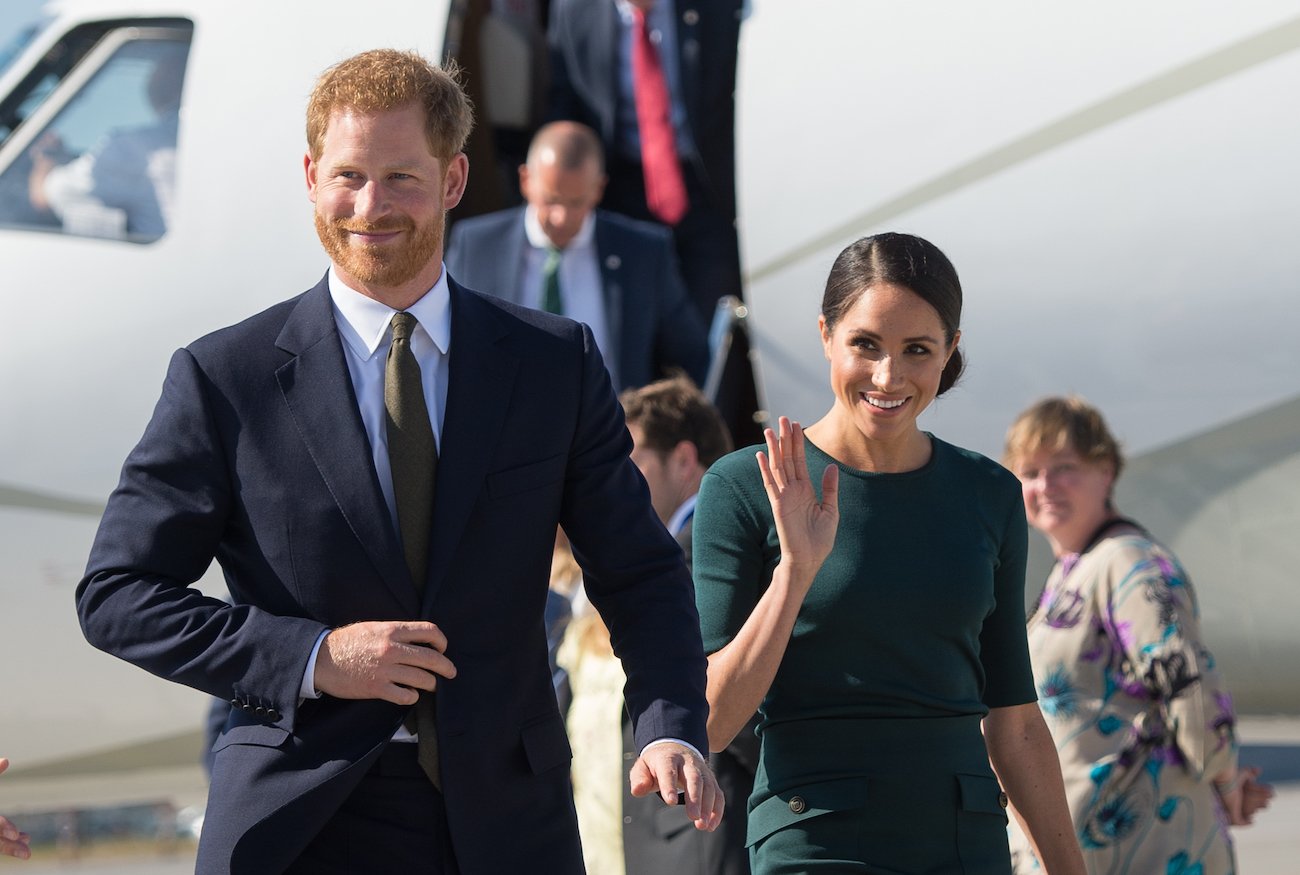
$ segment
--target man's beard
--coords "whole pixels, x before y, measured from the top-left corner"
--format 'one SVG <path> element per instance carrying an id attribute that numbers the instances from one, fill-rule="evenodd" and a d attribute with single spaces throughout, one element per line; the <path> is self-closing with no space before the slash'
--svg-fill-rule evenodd
<path id="1" fill-rule="evenodd" d="M 357 219 L 327 219 L 317 212 L 314 218 L 319 239 L 330 258 L 341 269 L 361 283 L 384 287 L 401 286 L 418 276 L 441 249 L 445 227 L 445 215 L 440 214 L 426 226 L 419 227 L 409 218 L 375 226 Z M 350 241 L 353 232 L 382 233 L 394 231 L 407 231 L 406 243 L 355 246 Z"/>

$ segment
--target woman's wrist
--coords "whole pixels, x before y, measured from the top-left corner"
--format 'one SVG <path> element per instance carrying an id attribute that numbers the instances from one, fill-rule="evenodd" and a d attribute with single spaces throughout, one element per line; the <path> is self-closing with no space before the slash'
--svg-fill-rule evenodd
<path id="1" fill-rule="evenodd" d="M 779 561 L 774 574 L 774 580 L 779 575 L 784 576 L 789 587 L 802 593 L 807 592 L 825 560 L 809 561 L 783 555 Z"/>
<path id="2" fill-rule="evenodd" d="M 1241 786 L 1245 777 L 1245 773 L 1239 770 L 1226 779 L 1221 776 L 1216 776 L 1212 781 L 1213 786 L 1220 796 L 1226 796 L 1239 789 Z"/>

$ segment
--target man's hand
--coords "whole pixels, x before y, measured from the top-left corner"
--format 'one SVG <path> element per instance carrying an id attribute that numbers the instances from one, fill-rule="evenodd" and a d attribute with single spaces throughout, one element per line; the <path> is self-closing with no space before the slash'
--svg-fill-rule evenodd
<path id="1" fill-rule="evenodd" d="M 314 679 L 316 688 L 323 693 L 346 699 L 380 699 L 400 705 L 415 705 L 419 690 L 433 691 L 439 677 L 452 678 L 456 676 L 456 668 L 445 655 L 447 639 L 435 624 L 422 621 L 379 621 L 358 623 L 329 631 L 318 652 Z"/>
<path id="2" fill-rule="evenodd" d="M 724 797 L 707 763 L 688 747 L 674 742 L 660 742 L 649 745 L 634 764 L 630 773 L 631 795 L 641 797 L 657 791 L 668 805 L 678 804 L 678 791 L 684 791 L 687 816 L 699 830 L 714 831 L 720 824 L 724 808 Z"/>
<path id="3" fill-rule="evenodd" d="M 29 859 L 31 854 L 29 845 L 30 839 L 29 834 L 23 833 L 6 818 L 0 815 L 0 855 L 6 855 L 21 859 Z M 0 774 L 8 768 L 9 762 L 6 758 L 0 757 Z"/>

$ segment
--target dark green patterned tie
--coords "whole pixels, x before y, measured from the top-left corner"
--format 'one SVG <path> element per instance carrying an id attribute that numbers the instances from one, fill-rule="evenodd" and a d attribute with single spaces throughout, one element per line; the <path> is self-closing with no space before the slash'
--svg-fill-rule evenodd
<path id="1" fill-rule="evenodd" d="M 423 390 L 419 365 L 411 349 L 410 338 L 417 324 L 415 317 L 404 311 L 392 316 L 392 341 L 386 362 L 384 393 L 389 460 L 400 535 L 406 562 L 417 592 L 422 596 L 427 574 L 437 462 L 437 446 Z M 435 786 L 440 786 L 436 728 L 436 709 L 433 693 L 423 693 L 404 723 L 419 736 L 419 763 Z"/>
<path id="2" fill-rule="evenodd" d="M 555 314 L 562 314 L 563 310 L 559 277 L 559 269 L 562 258 L 562 251 L 556 247 L 548 246 L 547 253 L 542 270 L 542 284 L 543 288 L 542 303 L 542 309 L 547 312 Z"/>

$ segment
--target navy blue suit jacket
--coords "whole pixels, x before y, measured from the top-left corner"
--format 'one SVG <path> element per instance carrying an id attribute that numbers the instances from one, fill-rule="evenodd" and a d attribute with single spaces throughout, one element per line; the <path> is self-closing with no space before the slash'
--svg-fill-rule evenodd
<path id="1" fill-rule="evenodd" d="M 692 157 L 694 167 L 710 192 L 714 209 L 734 219 L 736 215 L 734 130 L 736 71 L 743 0 L 676 0 L 676 25 L 681 96 L 698 154 Z M 550 11 L 548 39 L 552 58 L 548 118 L 578 120 L 597 130 L 610 156 L 615 155 L 618 93 L 618 50 L 621 28 L 618 10 L 613 0 L 553 0 Z"/>
<path id="2" fill-rule="evenodd" d="M 404 708 L 377 700 L 297 699 L 311 645 L 323 629 L 363 620 L 431 618 L 445 631 L 458 676 L 438 684 L 439 742 L 450 833 L 463 872 L 531 871 L 543 859 L 549 872 L 580 872 L 581 858 L 568 778 L 570 753 L 548 670 L 543 614 L 555 528 L 562 523 L 583 566 L 591 600 L 606 618 L 629 678 L 628 701 L 640 742 L 675 736 L 705 749 L 704 663 L 689 576 L 679 550 L 652 512 L 644 483 L 628 457 L 632 442 L 590 331 L 570 321 L 510 305 L 452 284 L 449 378 L 425 596 L 419 601 L 379 486 L 336 327 L 325 281 L 296 298 L 197 341 L 174 355 L 156 411 L 110 498 L 77 597 L 80 620 L 90 643 L 169 679 L 236 703 L 218 742 L 198 864 L 199 873 L 274 873 L 289 864 L 344 800 L 402 721 Z M 223 570 L 233 604 L 209 598 L 191 587 L 215 556 Z"/>
<path id="3" fill-rule="evenodd" d="M 607 356 L 618 364 L 619 389 L 642 386 L 662 376 L 669 367 L 680 367 L 699 385 L 704 385 L 709 361 L 707 331 L 690 300 L 678 270 L 671 234 L 663 227 L 599 210 L 595 212 L 594 242 L 598 257 L 609 336 Z M 514 303 L 521 303 L 523 255 L 529 245 L 524 228 L 525 206 L 458 221 L 452 226 L 447 255 L 448 271 L 470 287 L 491 292 Z"/>

